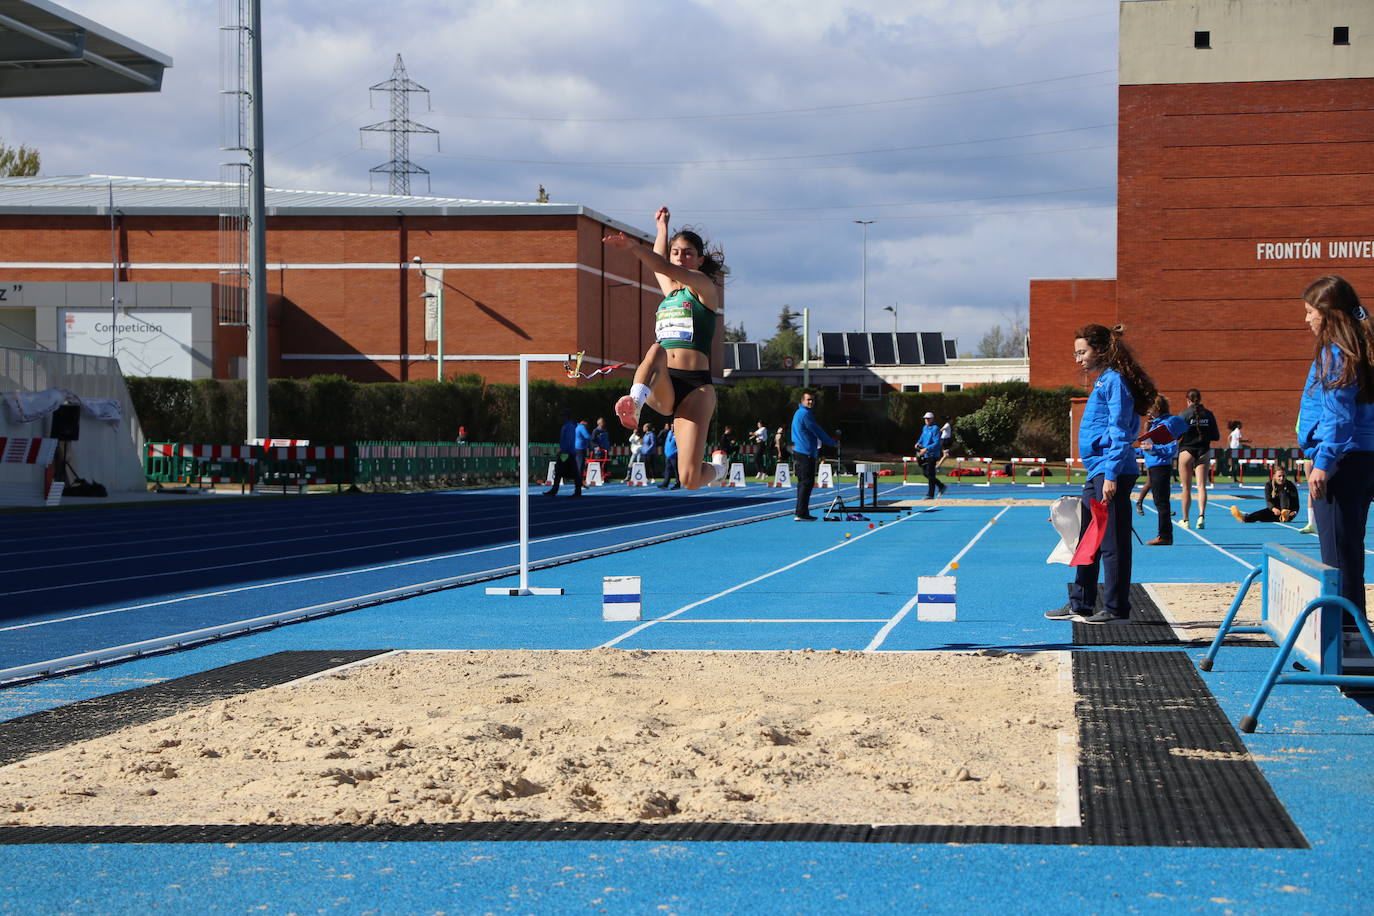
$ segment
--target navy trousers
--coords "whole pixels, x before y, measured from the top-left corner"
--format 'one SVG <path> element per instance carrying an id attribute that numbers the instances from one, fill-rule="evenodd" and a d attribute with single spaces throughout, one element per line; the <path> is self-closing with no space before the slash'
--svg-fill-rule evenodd
<path id="1" fill-rule="evenodd" d="M 1147 468 L 1150 490 L 1158 516 L 1158 537 L 1163 540 L 1172 541 L 1173 533 L 1173 525 L 1171 519 L 1171 499 L 1172 465 L 1161 465 Z"/>
<path id="2" fill-rule="evenodd" d="M 1341 594 L 1352 602 L 1361 612 L 1366 612 L 1364 564 L 1365 534 L 1371 501 L 1374 497 L 1374 451 L 1354 451 L 1343 455 L 1334 474 L 1329 477 L 1325 497 L 1312 502 L 1313 519 L 1319 537 L 1322 562 L 1341 571 Z"/>
<path id="3" fill-rule="evenodd" d="M 1129 591 L 1131 579 L 1132 545 L 1132 517 L 1131 496 L 1139 475 L 1124 475 L 1117 478 L 1117 492 L 1108 506 L 1106 531 L 1097 555 L 1091 564 L 1077 567 L 1075 581 L 1070 588 L 1070 605 L 1077 612 L 1092 614 L 1097 600 L 1099 572 L 1104 586 L 1103 605 L 1105 610 L 1115 616 L 1128 617 L 1130 613 Z M 1084 521 L 1082 531 L 1086 531 L 1090 515 L 1088 504 L 1089 499 L 1102 499 L 1104 475 L 1096 475 L 1084 485 L 1082 496 Z"/>

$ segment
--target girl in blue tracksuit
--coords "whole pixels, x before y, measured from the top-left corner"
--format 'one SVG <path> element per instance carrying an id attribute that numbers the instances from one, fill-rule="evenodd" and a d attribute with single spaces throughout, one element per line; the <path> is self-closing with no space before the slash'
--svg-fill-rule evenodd
<path id="1" fill-rule="evenodd" d="M 1130 603 L 1132 517 L 1130 509 L 1131 493 L 1138 477 L 1134 446 L 1140 433 L 1141 417 L 1158 396 L 1154 384 L 1122 341 L 1123 326 L 1110 328 L 1090 323 L 1075 334 L 1074 357 L 1083 371 L 1099 373 L 1087 402 L 1078 432 L 1078 448 L 1088 476 L 1082 495 L 1084 533 L 1091 517 L 1089 502 L 1094 499 L 1107 503 L 1107 525 L 1100 548 L 1091 563 L 1077 567 L 1076 577 L 1069 590 L 1069 605 L 1046 613 L 1052 619 L 1075 617 L 1089 624 L 1129 623 Z M 1097 599 L 1099 568 L 1104 580 L 1103 612 L 1093 612 Z"/>
<path id="2" fill-rule="evenodd" d="M 1325 276 L 1311 284 L 1303 294 L 1306 324 L 1315 336 L 1315 353 L 1300 405 L 1298 442 L 1313 465 L 1308 475 L 1308 487 L 1323 563 L 1341 570 L 1341 594 L 1365 612 L 1364 542 L 1370 502 L 1374 497 L 1374 319 L 1362 305 L 1352 286 L 1340 276 Z"/>
<path id="3" fill-rule="evenodd" d="M 1174 439 L 1168 443 L 1155 443 L 1142 437 L 1140 452 L 1146 466 L 1147 480 L 1136 500 L 1138 514 L 1144 515 L 1143 503 L 1147 493 L 1152 494 L 1155 508 L 1159 517 L 1157 537 L 1146 543 L 1152 546 L 1166 546 L 1172 544 L 1173 530 L 1170 499 L 1173 464 L 1178 452 L 1178 439 L 1188 427 L 1187 422 L 1170 413 L 1170 406 L 1166 397 L 1158 395 L 1148 411 L 1147 418 L 1149 432 L 1163 426 Z"/>

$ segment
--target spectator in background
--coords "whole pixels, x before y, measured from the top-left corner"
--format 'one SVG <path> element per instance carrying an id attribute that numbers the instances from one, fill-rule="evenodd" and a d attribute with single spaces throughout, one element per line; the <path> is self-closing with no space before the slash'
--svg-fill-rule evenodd
<path id="1" fill-rule="evenodd" d="M 1299 497 L 1296 485 L 1286 477 L 1286 472 L 1282 466 L 1276 464 L 1271 467 L 1271 475 L 1265 489 L 1266 507 L 1251 513 L 1243 513 L 1235 504 L 1230 507 L 1231 514 L 1241 523 L 1270 522 L 1287 522 L 1295 518 L 1300 507 Z"/>
<path id="2" fill-rule="evenodd" d="M 549 489 L 543 492 L 547 496 L 556 496 L 562 481 L 569 479 L 573 482 L 574 488 L 573 496 L 581 496 L 582 482 L 581 469 L 576 462 L 577 444 L 577 432 L 583 428 L 572 421 L 569 408 L 561 408 L 558 417 L 563 421 L 559 439 L 560 452 L 555 467 L 554 478 Z"/>
<path id="3" fill-rule="evenodd" d="M 609 457 L 610 441 L 609 434 L 605 426 L 605 418 L 598 418 L 595 428 L 591 432 L 592 457 L 600 460 Z"/>
<path id="4" fill-rule="evenodd" d="M 634 464 L 643 460 L 641 451 L 642 443 L 642 436 L 638 428 L 631 432 L 628 441 L 630 450 L 629 455 L 629 466 L 633 466 Z M 626 480 L 629 480 L 630 472 L 627 466 L 627 471 Z"/>
<path id="5" fill-rule="evenodd" d="M 1242 438 L 1242 425 L 1241 421 L 1231 421 L 1228 425 L 1229 432 L 1228 437 L 1228 448 L 1233 449 L 1238 449 L 1244 444 L 1248 443 L 1252 440 Z"/>
<path id="6" fill-rule="evenodd" d="M 665 489 L 677 489 L 681 487 L 678 471 L 678 450 L 675 432 L 672 424 L 665 424 L 663 436 L 664 436 L 665 470 L 663 480 L 658 486 Z"/>
<path id="7" fill-rule="evenodd" d="M 797 481 L 797 497 L 794 521 L 816 521 L 817 517 L 809 513 L 809 500 L 815 481 L 819 451 L 822 443 L 834 449 L 838 447 L 838 442 L 823 430 L 812 414 L 816 399 L 815 392 L 809 388 L 802 392 L 799 405 L 793 417 L 791 432 L 794 469 Z"/>
<path id="8" fill-rule="evenodd" d="M 787 454 L 787 449 L 784 437 L 784 427 L 779 425 L 773 438 L 773 445 L 774 455 L 777 463 L 781 464 L 786 462 Z"/>
<path id="9" fill-rule="evenodd" d="M 951 453 L 953 441 L 953 436 L 952 423 L 948 420 L 940 427 L 940 435 L 941 455 L 937 464 L 937 473 Z"/>
<path id="10" fill-rule="evenodd" d="M 1156 537 L 1146 543 L 1151 546 L 1172 546 L 1173 533 L 1171 501 L 1171 482 L 1174 461 L 1178 451 L 1177 437 L 1187 429 L 1187 424 L 1180 418 L 1170 413 L 1170 405 L 1166 397 L 1159 395 L 1154 400 L 1147 414 L 1147 435 L 1140 440 L 1140 451 L 1145 463 L 1147 478 L 1136 500 L 1138 515 L 1144 515 L 1143 503 L 1147 493 L 1153 494 L 1153 502 L 1158 515 L 1158 531 Z M 1164 427 L 1172 441 L 1161 443 L 1147 437 L 1159 427 Z"/>
<path id="11" fill-rule="evenodd" d="M 1178 469 L 1182 487 L 1181 526 L 1186 529 L 1190 527 L 1189 521 L 1193 486 L 1196 482 L 1199 508 L 1197 526 L 1199 530 L 1205 529 L 1205 514 L 1207 499 L 1207 484 L 1210 471 L 1211 443 L 1219 440 L 1219 432 L 1214 414 L 1202 404 L 1202 396 L 1199 389 L 1188 389 L 1186 397 L 1189 406 L 1178 416 L 1188 424 L 1188 428 L 1179 439 Z"/>
<path id="12" fill-rule="evenodd" d="M 585 473 L 592 443 L 592 435 L 589 420 L 583 419 L 577 425 L 575 431 L 575 448 L 574 457 L 578 474 L 579 488 L 585 479 Z"/>
<path id="13" fill-rule="evenodd" d="M 458 430 L 457 439 L 457 444 L 464 445 L 468 443 L 467 432 L 465 426 L 460 425 Z"/>
<path id="14" fill-rule="evenodd" d="M 719 445 L 720 450 L 725 453 L 725 464 L 727 469 L 738 448 L 738 440 L 733 431 L 731 426 L 726 425 L 723 430 Z"/>
<path id="15" fill-rule="evenodd" d="M 756 479 L 762 479 L 766 477 L 765 462 L 768 445 L 768 431 L 762 420 L 758 420 L 758 425 L 752 436 L 753 453 L 756 470 Z"/>
<path id="16" fill-rule="evenodd" d="M 646 421 L 642 426 L 642 433 L 640 445 L 640 454 L 644 463 L 647 477 L 652 478 L 656 476 L 656 465 L 655 458 L 659 446 L 659 442 L 651 423 Z"/>
<path id="17" fill-rule="evenodd" d="M 923 427 L 916 447 L 921 466 L 928 482 L 927 500 L 934 499 L 938 494 L 943 495 L 947 488 L 946 484 L 938 479 L 938 463 L 943 454 L 940 434 L 933 412 L 925 412 L 923 419 Z"/>

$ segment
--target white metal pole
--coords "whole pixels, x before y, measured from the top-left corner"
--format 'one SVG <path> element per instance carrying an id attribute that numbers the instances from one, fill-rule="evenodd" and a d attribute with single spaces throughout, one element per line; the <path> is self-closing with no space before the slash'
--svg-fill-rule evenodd
<path id="1" fill-rule="evenodd" d="M 444 285 L 441 277 L 436 284 L 435 294 L 437 298 L 436 302 L 437 310 L 437 356 L 438 360 L 437 381 L 444 381 Z M 522 370 L 528 365 L 522 357 L 521 364 Z"/>
<path id="2" fill-rule="evenodd" d="M 803 308 L 802 372 L 804 388 L 809 387 L 809 362 L 810 358 L 809 341 L 809 308 Z"/>
<path id="3" fill-rule="evenodd" d="M 528 496 L 529 406 L 529 386 L 528 371 L 529 361 L 526 355 L 522 354 L 519 363 L 519 375 L 520 445 L 517 465 L 520 478 L 520 533 L 520 589 L 522 594 L 528 593 L 529 585 L 528 576 L 529 516 Z"/>

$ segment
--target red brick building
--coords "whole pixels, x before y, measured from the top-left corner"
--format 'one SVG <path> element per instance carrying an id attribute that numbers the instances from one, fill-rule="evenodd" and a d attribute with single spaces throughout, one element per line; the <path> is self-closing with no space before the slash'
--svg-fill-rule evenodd
<path id="1" fill-rule="evenodd" d="M 367 381 L 435 378 L 438 343 L 432 319 L 426 328 L 427 288 L 443 290 L 444 374 L 479 373 L 491 381 L 514 381 L 517 369 L 511 354 L 586 352 L 591 367 L 604 362 L 637 362 L 653 337 L 652 312 L 661 296 L 654 278 L 630 254 L 605 248 L 600 240 L 609 231 L 642 232 L 581 206 L 268 189 L 266 226 L 270 377 L 293 377 L 332 372 Z M 90 177 L 0 179 L 0 283 L 12 292 L 0 305 L 0 325 L 20 329 L 0 344 L 65 349 L 63 322 L 110 312 L 111 291 L 148 326 L 157 325 L 156 316 L 189 313 L 186 347 L 197 354 L 193 377 L 242 377 L 247 335 L 223 293 L 219 210 L 225 187 L 216 182 Z M 567 381 L 560 366 L 532 364 L 532 377 Z M 718 336 L 712 365 L 722 366 L 721 340 Z"/>
<path id="2" fill-rule="evenodd" d="M 1314 279 L 1329 272 L 1345 275 L 1368 300 L 1374 301 L 1374 47 L 1374 3 L 1358 0 L 1130 0 L 1121 4 L 1117 276 L 1111 280 L 1039 280 L 1030 282 L 1031 384 L 1082 383 L 1070 360 L 1072 327 L 1091 321 L 1126 324 L 1127 339 L 1177 411 L 1189 386 L 1198 388 L 1222 425 L 1239 418 L 1254 445 L 1291 445 L 1300 389 L 1313 352 L 1311 338 L 1302 321 L 1301 292 Z"/>

